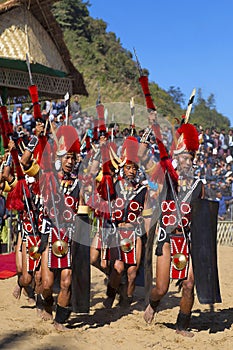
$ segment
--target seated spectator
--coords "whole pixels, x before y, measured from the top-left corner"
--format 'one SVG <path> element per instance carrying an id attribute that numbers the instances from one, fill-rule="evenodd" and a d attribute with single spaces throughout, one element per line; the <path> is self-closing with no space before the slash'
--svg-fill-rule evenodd
<path id="1" fill-rule="evenodd" d="M 212 164 L 208 162 L 207 162 L 205 170 L 205 177 L 207 181 L 210 180 L 214 179 L 213 178 Z"/>
<path id="2" fill-rule="evenodd" d="M 214 146 L 214 142 L 210 135 L 210 130 L 211 129 L 207 128 L 206 127 L 205 132 L 203 135 L 204 143 L 204 148 L 206 149 L 208 147 L 212 149 Z"/>
<path id="3" fill-rule="evenodd" d="M 230 185 L 226 183 L 225 180 L 220 184 L 220 190 L 222 194 L 224 197 L 228 197 L 231 196 L 231 190 L 229 186 Z"/>
<path id="4" fill-rule="evenodd" d="M 229 152 L 229 155 L 233 156 L 233 131 L 231 128 L 228 132 L 226 139 L 226 141 L 228 148 Z"/>
<path id="5" fill-rule="evenodd" d="M 220 146 L 222 149 L 227 149 L 228 145 L 227 147 L 227 138 L 226 131 L 223 127 L 223 130 L 222 128 L 219 136 Z"/>
<path id="6" fill-rule="evenodd" d="M 208 184 L 210 185 L 206 185 L 205 190 L 205 197 L 211 200 L 215 200 L 216 198 L 217 187 L 215 182 L 213 181 Z"/>

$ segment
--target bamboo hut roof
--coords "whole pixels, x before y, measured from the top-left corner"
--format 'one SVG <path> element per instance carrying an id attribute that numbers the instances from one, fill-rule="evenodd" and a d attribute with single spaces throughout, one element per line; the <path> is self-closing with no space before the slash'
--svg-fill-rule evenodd
<path id="1" fill-rule="evenodd" d="M 69 51 L 65 44 L 62 31 L 51 10 L 54 0 L 14 0 L 0 1 L 0 82 L 0 86 L 7 86 L 9 91 L 10 95 L 19 95 L 26 92 L 27 88 L 30 84 L 26 61 L 26 54 L 28 54 L 34 83 L 38 85 L 39 92 L 44 96 L 53 96 L 60 97 L 67 92 L 74 94 L 88 95 L 82 75 L 74 66 L 71 60 Z"/>

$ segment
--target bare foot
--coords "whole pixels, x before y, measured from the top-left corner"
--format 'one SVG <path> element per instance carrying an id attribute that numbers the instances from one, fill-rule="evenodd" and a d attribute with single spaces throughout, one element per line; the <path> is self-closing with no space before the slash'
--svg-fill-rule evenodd
<path id="1" fill-rule="evenodd" d="M 149 304 L 146 309 L 144 313 L 144 321 L 145 319 L 146 323 L 151 324 L 153 320 L 155 315 L 155 311 L 153 309 L 150 304 Z"/>
<path id="2" fill-rule="evenodd" d="M 35 305 L 35 299 L 33 298 L 28 298 L 27 301 L 28 299 L 28 304 L 32 306 L 33 305 Z"/>
<path id="3" fill-rule="evenodd" d="M 17 284 L 14 289 L 12 293 L 12 294 L 16 299 L 20 299 L 22 288 Z"/>
<path id="4" fill-rule="evenodd" d="M 42 316 L 44 311 L 43 309 L 37 308 L 36 309 L 37 315 L 38 317 L 43 318 Z"/>
<path id="5" fill-rule="evenodd" d="M 62 324 L 61 323 L 57 323 L 55 320 L 53 323 L 56 330 L 62 332 L 70 331 L 70 329 L 69 329 Z"/>
<path id="6" fill-rule="evenodd" d="M 187 330 L 178 330 L 177 328 L 176 333 L 181 335 L 185 337 L 190 337 L 190 338 L 194 336 L 194 333 L 191 332 Z"/>
<path id="7" fill-rule="evenodd" d="M 53 319 L 53 318 L 52 314 L 47 312 L 44 310 L 43 310 L 41 314 L 41 318 L 45 321 L 48 321 Z"/>

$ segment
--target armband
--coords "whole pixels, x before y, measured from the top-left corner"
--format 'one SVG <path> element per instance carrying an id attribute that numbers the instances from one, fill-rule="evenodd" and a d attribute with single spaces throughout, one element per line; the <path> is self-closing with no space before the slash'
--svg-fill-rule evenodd
<path id="1" fill-rule="evenodd" d="M 25 149 L 32 153 L 33 153 L 38 143 L 38 138 L 35 134 L 30 140 Z"/>
<path id="2" fill-rule="evenodd" d="M 79 205 L 78 207 L 77 214 L 80 215 L 88 215 L 89 213 L 89 206 L 85 205 Z"/>
<path id="3" fill-rule="evenodd" d="M 95 179 L 96 179 L 97 182 L 100 182 L 101 181 L 103 177 L 103 174 L 102 169 L 98 174 Z"/>
<path id="4" fill-rule="evenodd" d="M 3 192 L 10 192 L 11 191 L 11 187 L 7 181 L 5 181 L 4 184 Z"/>
<path id="5" fill-rule="evenodd" d="M 5 165 L 4 162 L 2 162 L 0 168 L 0 173 L 2 173 Z"/>
<path id="6" fill-rule="evenodd" d="M 29 176 L 35 177 L 38 173 L 40 169 L 40 167 L 36 160 L 34 160 L 30 167 L 27 169 L 25 170 L 24 168 L 24 173 L 28 175 Z"/>
<path id="7" fill-rule="evenodd" d="M 9 154 L 5 163 L 5 166 L 11 166 L 12 164 L 12 156 L 13 155 Z"/>
<path id="8" fill-rule="evenodd" d="M 100 149 L 98 149 L 95 153 L 93 157 L 93 160 L 95 160 L 100 162 L 101 156 Z"/>
<path id="9" fill-rule="evenodd" d="M 151 129 L 149 129 L 147 128 L 142 136 L 140 140 L 140 143 L 144 143 L 148 144 L 150 143 L 149 141 L 149 137 L 151 133 Z"/>
<path id="10" fill-rule="evenodd" d="M 154 162 L 154 163 L 150 168 L 145 170 L 145 172 L 149 175 L 151 175 L 155 169 L 157 165 L 158 164 Z"/>
<path id="11" fill-rule="evenodd" d="M 17 178 L 14 177 L 12 181 L 8 182 L 9 185 L 12 190 L 16 185 L 18 181 Z"/>
<path id="12" fill-rule="evenodd" d="M 144 209 L 142 212 L 142 216 L 145 217 L 151 217 L 151 216 L 153 212 L 152 208 L 148 208 L 150 209 Z"/>

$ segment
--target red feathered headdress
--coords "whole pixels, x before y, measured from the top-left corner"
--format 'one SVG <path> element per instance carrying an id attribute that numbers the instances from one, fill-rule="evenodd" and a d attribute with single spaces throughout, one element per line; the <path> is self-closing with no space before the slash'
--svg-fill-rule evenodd
<path id="1" fill-rule="evenodd" d="M 16 171 L 17 179 L 18 180 L 15 187 L 9 192 L 7 197 L 6 206 L 8 210 L 18 210 L 20 211 L 24 210 L 24 201 L 23 203 L 24 189 L 27 197 L 29 197 L 30 196 L 27 184 L 26 183 L 25 176 L 22 170 L 19 160 L 18 156 L 18 152 L 16 149 L 12 149 L 11 152 L 12 157 L 15 167 Z"/>
<path id="2" fill-rule="evenodd" d="M 56 142 L 55 145 L 55 152 L 57 156 L 63 156 L 67 153 L 80 153 L 80 143 L 77 131 L 73 126 L 67 125 L 59 126 L 56 136 L 58 144 Z"/>
<path id="3" fill-rule="evenodd" d="M 112 151 L 115 155 L 116 149 L 116 145 L 112 142 L 107 142 L 101 146 L 101 153 L 102 169 L 103 175 L 98 186 L 98 191 L 102 198 L 106 201 L 110 199 L 114 194 L 115 193 L 113 180 L 113 176 L 112 174 L 113 172 L 112 165 L 113 167 L 115 162 L 116 166 L 117 167 L 118 167 L 117 163 L 113 160 Z"/>
<path id="4" fill-rule="evenodd" d="M 139 144 L 138 139 L 132 136 L 128 136 L 124 141 L 122 148 L 122 155 L 124 163 L 136 163 L 136 165 L 139 161 L 138 154 Z"/>
<path id="5" fill-rule="evenodd" d="M 187 123 L 183 123 L 178 129 L 177 131 L 178 135 L 180 135 L 179 139 L 178 139 L 176 148 L 173 152 L 175 156 L 176 155 L 183 153 L 194 153 L 198 150 L 199 146 L 198 132 L 195 126 L 191 124 Z"/>

